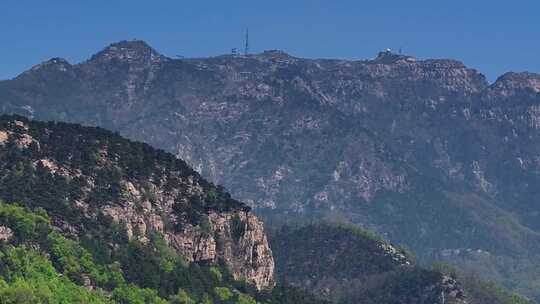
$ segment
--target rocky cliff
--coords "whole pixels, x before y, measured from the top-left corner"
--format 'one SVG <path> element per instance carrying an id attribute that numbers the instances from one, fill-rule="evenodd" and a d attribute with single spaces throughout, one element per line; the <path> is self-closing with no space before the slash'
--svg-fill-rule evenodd
<path id="1" fill-rule="evenodd" d="M 394 242 L 407 244 L 425 262 L 440 258 L 471 261 L 466 254 L 457 259 L 448 252 L 484 252 L 481 272 L 531 295 L 537 294 L 540 272 L 534 267 L 540 260 L 540 211 L 534 202 L 538 200 L 540 141 L 538 131 L 540 124 L 538 75 L 530 73 L 507 73 L 491 84 L 477 71 L 451 59 L 424 60 L 383 51 L 373 60 L 302 59 L 277 50 L 246 56 L 227 55 L 208 58 L 171 59 L 163 56 L 141 41 L 125 41 L 111 45 L 81 64 L 71 64 L 59 58 L 39 65 L 12 80 L 0 82 L 0 110 L 46 120 L 63 120 L 105 127 L 173 153 L 184 160 L 205 177 L 230 189 L 231 193 L 262 213 L 300 217 L 336 217 L 377 230 Z"/>
<path id="2" fill-rule="evenodd" d="M 94 128 L 85 128 L 75 125 L 31 122 L 21 117 L 0 117 L 0 196 L 5 199 L 18 202 L 32 208 L 41 207 L 51 214 L 54 225 L 63 232 L 78 237 L 102 238 L 100 230 L 109 220 L 127 235 L 128 240 L 137 240 L 144 244 L 148 243 L 153 234 L 158 234 L 173 248 L 183 255 L 188 262 L 227 266 L 237 280 L 245 279 L 260 289 L 274 287 L 274 262 L 262 224 L 246 205 L 234 200 L 221 188 L 207 182 L 183 162 L 162 151 L 155 150 L 144 144 L 131 142 L 109 132 Z M 113 238 L 106 240 L 113 249 L 118 240 Z"/>

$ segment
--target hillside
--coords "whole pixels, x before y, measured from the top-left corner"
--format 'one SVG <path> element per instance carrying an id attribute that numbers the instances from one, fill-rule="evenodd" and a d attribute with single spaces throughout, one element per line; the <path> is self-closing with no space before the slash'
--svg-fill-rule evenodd
<path id="1" fill-rule="evenodd" d="M 261 223 L 246 205 L 233 199 L 220 187 L 207 182 L 183 162 L 172 155 L 144 144 L 130 141 L 106 130 L 64 123 L 30 121 L 21 116 L 0 116 L 0 298 L 7 303 L 211 303 L 233 304 L 323 303 L 305 293 L 281 284 L 275 286 L 273 258 Z"/>
<path id="2" fill-rule="evenodd" d="M 64 232 L 86 237 L 89 241 L 112 236 L 101 230 L 108 221 L 126 228 L 126 238 L 148 243 L 151 233 L 157 233 L 172 247 L 179 251 L 188 261 L 203 262 L 211 264 L 222 262 L 229 267 L 236 279 L 245 279 L 260 289 L 271 287 L 273 283 L 273 259 L 261 224 L 245 205 L 232 199 L 223 189 L 208 183 L 182 161 L 167 153 L 152 148 L 145 144 L 131 142 L 102 129 L 90 128 L 67 124 L 29 122 L 22 118 L 1 117 L 0 122 L 0 196 L 7 201 L 20 203 L 31 208 L 41 207 L 51 215 L 53 223 Z M 115 242 L 111 238 L 101 242 Z"/>
<path id="3" fill-rule="evenodd" d="M 406 244 L 425 263 L 442 259 L 466 267 L 475 266 L 475 270 L 529 296 L 540 296 L 540 235 L 538 199 L 540 141 L 538 136 L 540 91 L 540 76 L 532 73 L 507 73 L 491 84 L 478 72 L 453 59 L 419 60 L 414 57 L 383 52 L 371 60 L 301 59 L 277 50 L 246 56 L 225 55 L 210 58 L 172 59 L 165 57 L 141 41 L 125 41 L 111 45 L 78 65 L 56 58 L 38 65 L 14 79 L 0 82 L 0 110 L 44 120 L 68 121 L 104 127 L 175 154 L 214 183 L 224 185 L 232 195 L 253 207 L 259 214 L 308 218 L 337 218 L 375 230 L 394 242 Z"/>
<path id="4" fill-rule="evenodd" d="M 38 208 L 33 212 L 27 208 L 0 201 L 0 298 L 2 303 L 92 303 L 153 304 L 193 304 L 197 303 L 212 304 L 251 304 L 262 303 L 273 304 L 290 303 L 323 304 L 323 302 L 289 287 L 279 286 L 270 291 L 258 292 L 241 282 L 235 280 L 226 268 L 215 266 L 206 266 L 190 263 L 174 251 L 155 233 L 147 243 L 134 240 L 117 243 L 117 247 L 113 254 L 104 258 L 98 247 L 85 248 L 80 241 L 66 237 L 54 226 L 44 209 Z"/>
<path id="5" fill-rule="evenodd" d="M 103 129 L 66 123 L 30 121 L 22 116 L 3 116 L 0 121 L 0 298 L 19 303 L 61 302 L 108 303 L 153 303 L 280 304 L 327 303 L 311 294 L 346 303 L 357 301 L 369 303 L 439 303 L 442 292 L 447 303 L 476 304 L 468 301 L 459 282 L 441 273 L 414 267 L 405 253 L 366 232 L 349 227 L 314 226 L 296 230 L 281 229 L 272 239 L 277 255 L 279 281 L 274 276 L 273 255 L 261 223 L 245 204 L 235 200 L 219 186 L 208 183 L 182 161 L 167 153 L 144 144 L 130 141 Z M 358 286 L 348 283 L 369 278 L 384 278 L 383 285 L 360 294 Z"/>
<path id="6" fill-rule="evenodd" d="M 432 269 L 422 268 L 415 264 L 414 260 L 406 250 L 393 246 L 372 233 L 353 226 L 322 223 L 296 227 L 285 226 L 270 233 L 270 241 L 276 261 L 276 274 L 279 279 L 313 292 L 336 303 L 363 303 L 367 304 L 404 303 L 449 303 L 490 304 L 525 304 L 530 302 L 510 293 L 497 285 L 484 282 L 475 278 L 464 276 L 443 265 Z"/>

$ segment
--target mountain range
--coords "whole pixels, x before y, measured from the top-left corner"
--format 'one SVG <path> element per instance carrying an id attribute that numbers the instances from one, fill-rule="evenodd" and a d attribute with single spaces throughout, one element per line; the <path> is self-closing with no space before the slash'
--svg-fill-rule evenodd
<path id="1" fill-rule="evenodd" d="M 232 303 L 236 304 L 275 303 L 324 303 L 308 295 L 284 286 L 276 286 L 273 256 L 261 223 L 246 205 L 233 199 L 221 187 L 211 184 L 173 155 L 141 143 L 132 142 L 106 130 L 71 124 L 31 122 L 22 117 L 1 116 L 0 121 L 0 298 L 1 303 L 160 303 Z"/>
<path id="2" fill-rule="evenodd" d="M 162 55 L 141 41 L 124 41 L 110 45 L 81 64 L 71 64 L 62 58 L 55 58 L 36 66 L 13 79 L 0 82 L 0 111 L 42 120 L 65 121 L 106 128 L 174 154 L 211 182 L 224 185 L 231 195 L 248 205 L 267 222 L 277 225 L 297 221 L 329 220 L 348 223 L 376 231 L 392 242 L 407 246 L 422 264 L 443 260 L 502 283 L 519 293 L 538 298 L 540 287 L 540 234 L 538 197 L 540 160 L 540 75 L 529 73 L 506 73 L 490 84 L 482 74 L 454 60 L 422 60 L 385 51 L 368 60 L 301 59 L 276 50 L 246 56 L 226 55 L 208 58 L 172 59 Z"/>
<path id="3" fill-rule="evenodd" d="M 512 304 L 529 302 L 500 289 L 461 283 L 461 277 L 444 269 L 427 269 L 416 265 L 407 252 L 388 243 L 373 233 L 350 226 L 324 224 L 301 227 L 284 227 L 271 233 L 271 246 L 261 223 L 247 205 L 233 199 L 221 187 L 211 184 L 173 155 L 141 143 L 130 141 L 103 129 L 64 123 L 31 121 L 19 116 L 1 116 L 0 121 L 0 286 L 1 303 L 110 303 L 133 304 L 152 303 L 257 304 L 325 304 L 329 300 L 335 303 L 399 303 Z M 488 297 L 477 292 L 489 293 L 498 292 Z"/>

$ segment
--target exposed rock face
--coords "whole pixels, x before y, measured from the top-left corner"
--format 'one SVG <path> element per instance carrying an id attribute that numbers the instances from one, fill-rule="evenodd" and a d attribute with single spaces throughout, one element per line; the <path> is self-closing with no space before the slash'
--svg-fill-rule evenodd
<path id="1" fill-rule="evenodd" d="M 532 94 L 540 92 L 540 75 L 531 73 L 514 73 L 510 72 L 505 74 L 498 78 L 496 82 L 493 84 L 492 89 L 497 94 L 506 97 L 528 90 Z"/>
<path id="2" fill-rule="evenodd" d="M 222 214 L 212 212 L 209 216 L 211 225 L 216 233 L 214 241 L 216 244 L 218 254 L 210 257 L 214 260 L 222 258 L 235 269 L 241 270 L 237 275 L 238 278 L 244 277 L 249 278 L 260 288 L 271 286 L 274 284 L 274 262 L 262 224 L 252 213 L 246 212 L 238 212 L 234 214 L 230 213 Z M 246 265 L 252 265 L 252 267 L 246 267 Z"/>
<path id="3" fill-rule="evenodd" d="M 102 208 L 102 213 L 112 217 L 115 221 L 124 225 L 130 238 L 136 237 L 144 242 L 148 242 L 148 235 L 152 230 L 161 233 L 170 246 L 178 250 L 189 262 L 201 262 L 216 264 L 222 261 L 231 268 L 236 279 L 246 279 L 260 289 L 271 287 L 274 283 L 274 263 L 262 223 L 250 212 L 239 211 L 229 212 L 208 212 L 208 230 L 196 225 L 187 223 L 178 231 L 166 229 L 163 219 L 162 210 L 155 210 L 149 202 L 142 202 L 142 213 L 134 210 L 135 206 L 106 206 Z M 234 236 L 234 224 L 241 225 L 242 232 L 238 236 Z M 175 216 L 172 214 L 166 214 L 165 218 Z"/>
<path id="4" fill-rule="evenodd" d="M 482 74 L 454 60 L 424 60 L 383 52 L 373 60 L 316 60 L 296 58 L 278 50 L 242 57 L 230 56 L 175 60 L 163 57 L 141 41 L 113 44 L 87 61 L 74 66 L 59 59 L 22 74 L 14 80 L 0 82 L 0 110 L 46 120 L 64 120 L 109 128 L 133 139 L 140 140 L 174 153 L 211 181 L 225 185 L 233 194 L 263 213 L 335 216 L 376 229 L 393 241 L 407 244 L 423 259 L 431 259 L 443 250 L 459 248 L 481 249 L 502 258 L 540 261 L 540 211 L 537 205 L 540 182 L 540 107 L 539 76 L 531 73 L 508 73 L 490 85 Z M 499 274 L 507 273 L 503 265 L 495 265 Z M 520 267 L 524 272 L 533 271 L 533 267 Z"/>
<path id="5" fill-rule="evenodd" d="M 440 289 L 442 289 L 445 299 L 444 303 L 448 303 L 463 304 L 467 303 L 463 290 L 463 286 L 453 278 L 448 276 L 443 276 L 440 285 Z"/>
<path id="6" fill-rule="evenodd" d="M 0 242 L 6 242 L 10 240 L 13 235 L 13 234 L 12 230 L 8 227 L 4 226 L 0 226 Z"/>
<path id="7" fill-rule="evenodd" d="M 158 233 L 173 248 L 179 251 L 188 261 L 213 264 L 225 263 L 237 279 L 245 279 L 260 289 L 272 287 L 274 283 L 274 262 L 262 224 L 247 206 L 232 199 L 220 189 L 208 183 L 182 162 L 163 152 L 156 152 L 147 146 L 130 142 L 107 132 L 70 125 L 43 124 L 3 117 L 0 121 L 0 134 L 5 134 L 0 150 L 0 197 L 19 201 L 32 207 L 44 207 L 53 217 L 53 221 L 58 228 L 75 235 L 87 234 L 103 217 L 109 218 L 125 231 L 128 238 L 148 242 L 152 233 Z M 8 240 L 12 234 L 9 228 L 0 227 L 0 240 Z M 131 167 L 138 162 L 129 159 L 145 159 L 138 168 Z M 18 189 L 27 187 L 22 196 L 18 194 Z M 55 186 L 44 186 L 51 181 Z"/>

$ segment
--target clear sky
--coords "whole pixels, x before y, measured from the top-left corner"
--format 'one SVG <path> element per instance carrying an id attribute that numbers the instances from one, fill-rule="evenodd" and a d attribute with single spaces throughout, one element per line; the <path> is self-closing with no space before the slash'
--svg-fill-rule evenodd
<path id="1" fill-rule="evenodd" d="M 374 57 L 379 50 L 389 47 L 420 58 L 455 58 L 482 72 L 492 81 L 506 71 L 523 71 L 540 72 L 540 0 L 489 1 L 483 0 L 378 1 L 328 0 L 215 1 L 123 0 L 0 0 L 0 79 L 11 78 L 35 64 L 53 57 L 63 57 L 74 63 L 81 62 L 109 44 L 121 40 L 142 39 L 167 56 L 210 56 L 229 53 L 232 47 L 241 47 L 244 29 L 249 27 L 251 48 L 254 53 L 267 49 L 281 49 L 293 55 L 302 57 L 362 59 Z"/>

